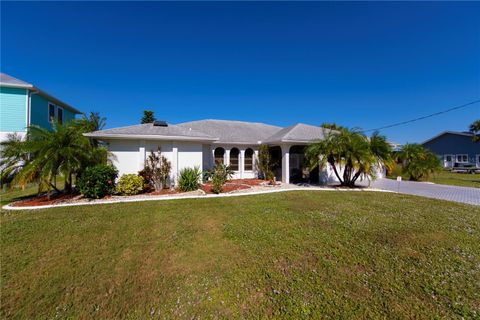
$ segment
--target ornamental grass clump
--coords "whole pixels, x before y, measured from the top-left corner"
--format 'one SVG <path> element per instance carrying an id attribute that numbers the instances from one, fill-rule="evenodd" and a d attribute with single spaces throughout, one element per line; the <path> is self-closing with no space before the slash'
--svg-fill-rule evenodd
<path id="1" fill-rule="evenodd" d="M 193 167 L 195 168 L 185 168 L 180 171 L 180 174 L 178 182 L 179 189 L 184 192 L 190 191 L 194 191 L 198 189 L 200 185 L 201 173 L 200 169 L 197 167 Z"/>
<path id="2" fill-rule="evenodd" d="M 217 194 L 222 192 L 222 189 L 226 181 L 230 179 L 233 175 L 233 170 L 231 170 L 230 166 L 225 165 L 220 163 L 216 163 L 218 164 L 210 171 L 210 176 L 212 184 L 212 192 Z"/>
<path id="3" fill-rule="evenodd" d="M 138 194 L 143 191 L 144 187 L 144 178 L 135 174 L 125 174 L 120 177 L 120 178 L 116 186 L 116 192 L 123 195 L 134 195 Z"/>

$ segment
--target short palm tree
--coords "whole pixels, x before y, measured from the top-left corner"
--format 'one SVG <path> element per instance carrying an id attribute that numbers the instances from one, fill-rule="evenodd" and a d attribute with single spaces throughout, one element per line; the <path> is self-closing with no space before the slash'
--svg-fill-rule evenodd
<path id="1" fill-rule="evenodd" d="M 438 158 L 435 154 L 430 151 L 426 149 L 421 145 L 417 144 L 405 144 L 402 148 L 398 155 L 399 160 L 401 160 L 403 164 L 403 172 L 409 175 L 409 180 L 413 181 L 417 181 L 423 178 L 427 178 L 431 175 L 441 170 L 442 168 L 440 162 Z"/>
<path id="2" fill-rule="evenodd" d="M 306 148 L 305 153 L 307 159 L 311 170 L 316 167 L 324 168 L 328 164 L 330 165 L 342 186 L 354 187 L 356 182 L 360 178 L 376 178 L 376 168 L 384 166 L 391 167 L 393 164 L 391 153 L 391 148 L 385 137 L 380 135 L 376 132 L 369 138 L 359 130 L 344 128 L 339 128 L 335 131 L 328 131 L 324 140 L 318 141 L 313 143 Z"/>
<path id="3" fill-rule="evenodd" d="M 480 142 L 480 135 L 479 137 L 480 131 L 480 119 L 477 119 L 479 120 L 475 120 L 469 127 L 469 131 L 474 134 L 473 139 L 476 142 Z"/>
<path id="4" fill-rule="evenodd" d="M 53 125 L 53 131 L 36 126 L 29 126 L 25 141 L 19 141 L 16 147 L 21 153 L 22 157 L 14 155 L 9 163 L 5 167 L 8 173 L 15 169 L 15 173 L 12 182 L 19 185 L 23 186 L 35 180 L 39 182 L 39 191 L 54 189 L 55 191 L 59 192 L 55 183 L 57 175 L 62 175 L 65 179 L 65 191 L 68 193 L 72 191 L 73 181 L 74 176 L 79 175 L 86 167 L 107 162 L 108 154 L 106 149 L 98 146 L 95 142 L 82 135 L 84 133 L 90 131 L 93 125 L 83 119 L 78 121 L 75 120 L 67 124 L 63 125 L 57 123 Z M 17 163 L 22 163 L 20 168 Z M 15 157 L 17 162 L 14 161 Z"/>
<path id="5" fill-rule="evenodd" d="M 23 169 L 25 165 L 28 161 L 28 152 L 26 152 L 25 146 L 23 142 L 21 137 L 17 134 L 9 134 L 6 140 L 1 143 L 0 166 L 1 170 L 0 183 L 3 187 L 4 184 L 9 184 L 19 172 Z"/>

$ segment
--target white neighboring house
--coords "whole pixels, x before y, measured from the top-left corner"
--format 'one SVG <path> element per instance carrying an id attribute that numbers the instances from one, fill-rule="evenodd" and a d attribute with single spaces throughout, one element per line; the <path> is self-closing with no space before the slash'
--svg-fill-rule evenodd
<path id="1" fill-rule="evenodd" d="M 321 172 L 317 169 L 307 173 L 304 167 L 304 158 L 303 149 L 311 142 L 323 139 L 330 130 L 301 123 L 284 128 L 260 123 L 220 120 L 198 120 L 174 125 L 159 120 L 154 123 L 129 126 L 97 131 L 86 134 L 86 136 L 98 139 L 106 143 L 110 152 L 115 156 L 112 161 L 119 171 L 119 175 L 131 173 L 136 173 L 144 168 L 145 159 L 150 151 L 156 151 L 160 146 L 162 154 L 172 163 L 172 172 L 171 181 L 177 181 L 180 172 L 183 168 L 196 167 L 203 171 L 212 168 L 217 161 L 230 165 L 235 173 L 233 178 L 238 179 L 258 178 L 258 170 L 256 165 L 258 154 L 258 149 L 261 144 L 269 145 L 273 159 L 276 163 L 274 170 L 277 179 L 285 183 L 296 182 L 329 183 L 336 180 L 332 170 L 327 168 Z M 379 172 L 380 178 L 383 173 Z"/>

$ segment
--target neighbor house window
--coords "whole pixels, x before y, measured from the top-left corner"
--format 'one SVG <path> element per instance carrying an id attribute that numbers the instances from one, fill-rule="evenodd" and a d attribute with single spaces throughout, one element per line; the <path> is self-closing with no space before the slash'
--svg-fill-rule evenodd
<path id="1" fill-rule="evenodd" d="M 459 162 L 464 163 L 468 162 L 468 155 L 466 154 L 457 154 L 456 157 L 456 162 Z"/>
<path id="2" fill-rule="evenodd" d="M 245 150 L 244 167 L 246 172 L 247 171 L 252 171 L 253 169 L 253 157 L 254 151 L 251 149 L 249 148 Z"/>
<path id="3" fill-rule="evenodd" d="M 63 109 L 59 107 L 57 109 L 57 120 L 59 124 L 63 124 Z"/>
<path id="4" fill-rule="evenodd" d="M 239 149 L 235 148 L 232 148 L 230 152 L 230 166 L 232 170 L 237 171 L 239 170 L 239 153 L 240 153 Z"/>
<path id="5" fill-rule="evenodd" d="M 224 162 L 224 156 L 225 150 L 223 148 L 219 147 L 217 148 L 216 148 L 214 152 L 215 164 L 223 164 Z"/>
<path id="6" fill-rule="evenodd" d="M 445 161 L 450 162 L 452 162 L 452 155 L 445 155 Z"/>
<path id="7" fill-rule="evenodd" d="M 55 120 L 55 105 L 51 103 L 49 103 L 48 106 L 48 119 L 50 123 L 53 123 Z"/>
<path id="8" fill-rule="evenodd" d="M 476 157 L 476 163 L 480 163 L 480 154 L 477 154 Z"/>

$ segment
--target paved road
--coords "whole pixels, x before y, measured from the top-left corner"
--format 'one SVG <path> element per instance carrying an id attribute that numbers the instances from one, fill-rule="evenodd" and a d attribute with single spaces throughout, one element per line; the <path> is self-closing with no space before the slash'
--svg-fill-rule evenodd
<path id="1" fill-rule="evenodd" d="M 395 180 L 387 179 L 378 179 L 371 184 L 372 187 L 385 190 L 388 190 L 401 193 L 421 196 L 464 203 L 476 205 L 480 205 L 480 188 L 461 187 L 427 183 L 419 182 L 403 181 L 399 183 Z"/>

